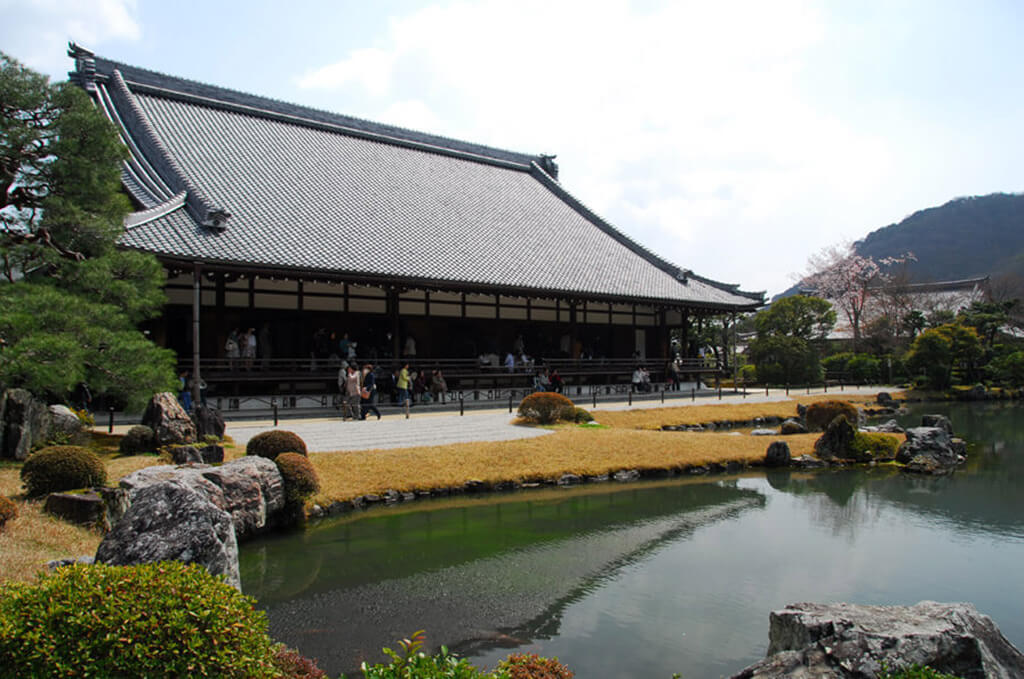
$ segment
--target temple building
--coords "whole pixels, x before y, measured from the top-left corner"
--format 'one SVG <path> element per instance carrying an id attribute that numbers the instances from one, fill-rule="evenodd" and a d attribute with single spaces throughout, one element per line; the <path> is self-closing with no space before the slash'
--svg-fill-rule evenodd
<path id="1" fill-rule="evenodd" d="M 166 313 L 149 328 L 155 340 L 190 362 L 195 354 L 211 366 L 224 359 L 226 338 L 233 329 L 255 328 L 271 366 L 285 367 L 285 360 L 309 360 L 320 330 L 356 341 L 360 358 L 407 356 L 410 345 L 420 360 L 470 358 L 505 353 L 520 347 L 538 359 L 577 359 L 581 356 L 662 361 L 672 355 L 671 330 L 683 337 L 702 316 L 754 310 L 764 304 L 763 293 L 748 293 L 681 268 L 636 243 L 585 206 L 560 184 L 554 157 L 518 153 L 348 117 L 174 77 L 104 59 L 74 44 L 72 80 L 87 91 L 118 130 L 131 155 L 123 167 L 123 184 L 138 208 L 126 221 L 121 246 L 154 254 L 168 270 Z"/>

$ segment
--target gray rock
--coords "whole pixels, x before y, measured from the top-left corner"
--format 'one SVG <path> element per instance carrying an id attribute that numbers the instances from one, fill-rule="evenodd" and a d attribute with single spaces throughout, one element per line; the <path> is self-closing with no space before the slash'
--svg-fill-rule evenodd
<path id="1" fill-rule="evenodd" d="M 907 471 L 915 471 L 925 473 L 932 473 L 943 470 L 948 470 L 964 461 L 964 456 L 957 452 L 949 435 L 945 429 L 937 427 L 916 427 L 907 429 L 905 433 L 906 439 L 899 447 L 895 460 L 908 466 Z"/>
<path id="2" fill-rule="evenodd" d="M 178 467 L 168 465 L 143 468 L 121 479 L 120 486 L 128 490 L 132 506 L 138 493 L 144 488 L 170 481 L 189 488 L 231 515 L 239 540 L 244 540 L 277 525 L 281 518 L 280 513 L 285 505 L 284 483 L 277 466 L 270 460 L 256 456 L 246 456 L 216 467 L 202 464 L 193 464 Z"/>
<path id="3" fill-rule="evenodd" d="M 210 444 L 199 449 L 202 462 L 208 464 L 218 464 L 223 462 L 224 458 L 224 449 L 222 446 L 214 444 Z"/>
<path id="4" fill-rule="evenodd" d="M 86 555 L 83 556 L 71 557 L 49 561 L 44 565 L 48 570 L 53 571 L 62 567 L 76 565 L 92 565 L 95 561 L 94 557 Z"/>
<path id="5" fill-rule="evenodd" d="M 780 433 L 774 429 L 760 428 L 751 431 L 751 436 L 774 436 Z"/>
<path id="6" fill-rule="evenodd" d="M 780 434 L 785 435 L 792 435 L 806 433 L 808 432 L 807 427 L 797 419 L 793 418 L 788 418 L 781 423 L 780 428 Z"/>
<path id="7" fill-rule="evenodd" d="M 192 416 L 192 420 L 196 429 L 197 440 L 202 440 L 207 436 L 215 436 L 219 439 L 223 439 L 225 428 L 225 422 L 222 413 L 215 408 L 199 405 L 194 408 Z"/>
<path id="8" fill-rule="evenodd" d="M 886 422 L 876 426 L 874 431 L 888 433 L 904 433 L 905 431 L 898 423 L 895 419 L 891 419 Z"/>
<path id="9" fill-rule="evenodd" d="M 114 565 L 128 565 L 166 561 L 177 561 L 202 564 L 213 575 L 223 575 L 229 584 L 240 589 L 237 541 L 231 515 L 213 504 L 203 495 L 176 481 L 167 481 L 140 489 L 133 497 L 128 512 L 103 539 L 96 553 L 96 562 Z"/>
<path id="10" fill-rule="evenodd" d="M 807 469 L 819 468 L 827 466 L 827 463 L 823 461 L 806 454 L 804 454 L 792 460 L 791 465 L 797 467 Z"/>
<path id="11" fill-rule="evenodd" d="M 766 467 L 782 467 L 789 466 L 791 459 L 791 454 L 789 446 L 785 441 L 774 441 L 769 446 L 766 452 L 765 463 Z"/>
<path id="12" fill-rule="evenodd" d="M 147 406 L 142 419 L 142 424 L 149 427 L 154 431 L 158 446 L 188 444 L 197 441 L 195 426 L 189 416 L 181 406 L 174 395 L 169 392 L 162 392 L 154 395 Z"/>
<path id="13" fill-rule="evenodd" d="M 824 433 L 814 444 L 815 453 L 821 460 L 846 459 L 852 455 L 852 445 L 856 431 L 852 424 L 843 416 L 837 416 L 827 427 Z"/>
<path id="14" fill-rule="evenodd" d="M 954 433 L 951 421 L 946 416 L 938 414 L 927 414 L 922 415 L 921 426 L 926 427 L 937 427 L 943 429 L 949 436 L 953 436 Z"/>
<path id="15" fill-rule="evenodd" d="M 967 392 L 966 396 L 967 400 L 976 401 L 985 400 L 988 396 L 987 388 L 982 384 L 976 384 Z"/>
<path id="16" fill-rule="evenodd" d="M 127 508 L 127 493 L 121 488 L 94 488 L 76 492 L 51 493 L 46 499 L 43 507 L 45 512 L 76 524 L 93 526 L 107 532 L 124 514 Z"/>
<path id="17" fill-rule="evenodd" d="M 640 479 L 639 471 L 635 469 L 631 469 L 629 470 L 620 470 L 615 472 L 612 476 L 613 480 L 620 482 L 628 482 Z"/>
<path id="18" fill-rule="evenodd" d="M 580 476 L 575 474 L 567 473 L 561 476 L 558 480 L 556 484 L 562 486 L 571 485 L 576 485 L 584 482 L 584 479 Z"/>
<path id="19" fill-rule="evenodd" d="M 23 389 L 9 389 L 0 394 L 0 459 L 26 460 L 34 445 L 44 443 L 49 435 L 51 415 L 45 404 L 33 397 L 31 393 Z"/>
<path id="20" fill-rule="evenodd" d="M 793 604 L 770 614 L 770 643 L 766 659 L 734 675 L 732 679 L 763 679 L 786 677 L 795 679 L 864 678 L 877 676 L 883 667 L 896 668 L 918 663 L 963 678 L 1009 679 L 1024 676 L 1024 655 L 1005 639 L 991 619 L 967 603 L 948 604 L 925 601 L 912 606 L 862 606 L 850 604 Z"/>
<path id="21" fill-rule="evenodd" d="M 200 463 L 204 462 L 201 453 L 195 447 L 183 445 L 169 446 L 167 449 L 171 457 L 173 463 L 180 465 L 190 463 Z"/>
<path id="22" fill-rule="evenodd" d="M 57 434 L 63 435 L 69 438 L 73 437 L 82 431 L 83 427 L 82 421 L 78 417 L 71 409 L 63 405 L 51 405 L 47 407 L 50 414 L 50 421 L 49 436 L 52 437 Z"/>

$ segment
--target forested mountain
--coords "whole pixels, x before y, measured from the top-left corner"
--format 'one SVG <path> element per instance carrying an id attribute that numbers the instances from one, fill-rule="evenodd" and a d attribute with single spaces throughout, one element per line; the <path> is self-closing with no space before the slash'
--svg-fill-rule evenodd
<path id="1" fill-rule="evenodd" d="M 975 197 L 956 198 L 941 206 L 918 211 L 899 222 L 873 231 L 854 245 L 859 254 L 877 259 L 913 251 L 918 261 L 908 264 L 908 271 L 916 282 L 954 280 L 1006 273 L 1024 274 L 1024 194 L 1000 194 Z"/>
<path id="2" fill-rule="evenodd" d="M 874 258 L 897 257 L 911 251 L 918 260 L 905 265 L 912 282 L 930 282 L 959 280 L 984 276 L 999 277 L 1003 274 L 1012 274 L 1024 281 L 1024 194 L 997 193 L 983 196 L 957 198 L 941 206 L 918 211 L 899 222 L 875 230 L 853 245 L 857 254 Z M 772 298 L 777 299 L 797 293 L 801 287 L 797 284 Z"/>

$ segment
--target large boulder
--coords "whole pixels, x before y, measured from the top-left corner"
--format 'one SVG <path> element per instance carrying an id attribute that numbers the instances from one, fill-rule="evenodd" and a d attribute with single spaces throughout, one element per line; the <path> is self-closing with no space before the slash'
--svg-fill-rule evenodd
<path id="1" fill-rule="evenodd" d="M 770 614 L 770 643 L 766 659 L 734 675 L 732 679 L 771 679 L 785 677 L 793 679 L 847 679 L 876 677 L 885 667 L 896 668 L 918 664 L 965 679 L 1009 679 L 1024 676 L 1024 655 L 1005 638 L 991 619 L 980 613 L 969 603 L 948 604 L 925 601 L 912 606 L 863 606 L 843 603 L 831 604 L 793 604 Z"/>
<path id="2" fill-rule="evenodd" d="M 92 526 L 106 532 L 126 513 L 128 506 L 128 495 L 126 489 L 109 487 L 99 487 L 80 491 L 53 493 L 49 494 L 44 503 L 44 511 L 76 524 Z"/>
<path id="3" fill-rule="evenodd" d="M 921 420 L 921 426 L 926 427 L 937 427 L 943 429 L 949 436 L 953 436 L 954 432 L 952 424 L 948 417 L 940 414 L 923 414 Z"/>
<path id="4" fill-rule="evenodd" d="M 33 397 L 31 393 L 23 389 L 9 389 L 0 394 L 0 459 L 23 460 L 27 458 L 33 447 L 46 441 L 49 434 L 51 416 L 46 404 Z"/>
<path id="5" fill-rule="evenodd" d="M 217 409 L 206 406 L 198 405 L 193 409 L 192 420 L 195 426 L 198 440 L 202 440 L 208 436 L 214 436 L 218 439 L 223 439 L 225 428 L 225 422 L 222 413 Z"/>
<path id="6" fill-rule="evenodd" d="M 213 504 L 206 497 L 183 484 L 169 481 L 142 488 L 134 495 L 127 513 L 104 538 L 96 553 L 96 562 L 114 565 L 129 565 L 165 561 L 177 561 L 202 564 L 211 574 L 224 576 L 228 584 L 240 589 L 237 541 L 231 515 Z"/>
<path id="7" fill-rule="evenodd" d="M 190 417 L 181 406 L 174 395 L 169 392 L 163 392 L 154 395 L 148 404 L 142 419 L 142 424 L 151 428 L 154 432 L 158 446 L 188 444 L 197 441 L 196 428 Z"/>
<path id="8" fill-rule="evenodd" d="M 808 431 L 807 427 L 799 420 L 795 418 L 788 418 L 781 423 L 779 433 L 782 435 L 790 435 L 807 433 Z"/>
<path id="9" fill-rule="evenodd" d="M 127 490 L 132 504 L 136 495 L 144 488 L 170 481 L 188 487 L 231 516 L 239 540 L 244 540 L 288 520 L 282 511 L 286 505 L 283 479 L 275 463 L 267 459 L 256 456 L 246 456 L 216 467 L 204 464 L 190 464 L 182 466 L 165 465 L 145 468 L 129 474 L 121 480 L 120 485 Z"/>
<path id="10" fill-rule="evenodd" d="M 904 464 L 906 471 L 922 473 L 944 473 L 965 461 L 965 445 L 961 440 L 951 438 L 944 428 L 936 427 L 916 427 L 905 430 L 906 440 L 900 445 L 896 455 L 896 461 Z"/>
<path id="11" fill-rule="evenodd" d="M 838 414 L 829 424 L 820 438 L 816 440 L 814 447 L 815 453 L 821 460 L 846 459 L 851 456 L 856 430 L 846 417 Z"/>
<path id="12" fill-rule="evenodd" d="M 895 419 L 891 419 L 883 423 L 878 425 L 862 427 L 860 430 L 864 432 L 904 433 L 906 431 L 902 428 Z"/>
<path id="13" fill-rule="evenodd" d="M 70 440 L 83 430 L 83 423 L 73 411 L 66 406 L 57 404 L 48 406 L 50 417 L 49 437 L 52 437 L 57 434 L 65 436 Z"/>
<path id="14" fill-rule="evenodd" d="M 770 467 L 786 467 L 790 465 L 791 459 L 791 452 L 788 444 L 784 441 L 774 441 L 769 446 L 766 452 L 765 461 L 765 466 Z"/>

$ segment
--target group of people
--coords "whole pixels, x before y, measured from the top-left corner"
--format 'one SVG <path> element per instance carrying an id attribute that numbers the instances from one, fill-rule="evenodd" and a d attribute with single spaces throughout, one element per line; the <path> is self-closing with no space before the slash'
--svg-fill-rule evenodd
<path id="1" fill-rule="evenodd" d="M 376 406 L 382 393 L 389 395 L 391 402 L 400 407 L 421 403 L 443 401 L 448 391 L 448 386 L 442 370 L 410 369 L 410 364 L 406 362 L 381 378 L 379 384 L 373 365 L 368 362 L 359 367 L 355 361 L 345 361 L 338 374 L 338 387 L 342 397 L 341 407 L 343 419 L 356 419 L 365 420 L 369 413 L 373 413 L 380 419 L 380 412 Z"/>
<path id="2" fill-rule="evenodd" d="M 546 366 L 535 372 L 533 383 L 533 388 L 535 392 L 552 392 L 563 393 L 565 385 L 564 381 L 557 369 L 549 370 Z"/>
<path id="3" fill-rule="evenodd" d="M 248 328 L 244 333 L 237 327 L 233 328 L 229 333 L 224 346 L 224 352 L 228 365 L 228 369 L 232 372 L 240 368 L 246 371 L 251 371 L 254 367 L 258 347 L 261 360 L 261 369 L 268 370 L 272 352 L 272 345 L 270 328 L 268 323 L 264 323 L 258 335 L 254 327 Z"/>
<path id="4" fill-rule="evenodd" d="M 651 377 L 649 371 L 643 366 L 637 366 L 633 373 L 631 382 L 633 392 L 648 392 L 652 391 Z"/>

